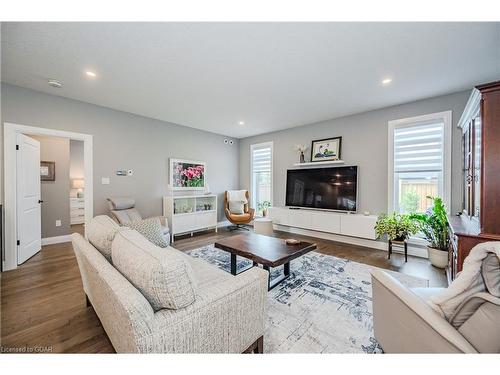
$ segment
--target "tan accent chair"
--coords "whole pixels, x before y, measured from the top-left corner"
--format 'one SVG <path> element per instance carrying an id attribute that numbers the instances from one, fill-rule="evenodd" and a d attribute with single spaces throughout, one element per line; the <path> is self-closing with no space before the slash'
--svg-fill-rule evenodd
<path id="1" fill-rule="evenodd" d="M 477 310 L 457 329 L 426 302 L 432 296 L 442 292 L 444 288 L 407 288 L 388 273 L 381 270 L 372 270 L 373 309 L 373 321 L 375 337 L 385 353 L 500 353 L 500 299 L 488 293 L 478 293 L 472 296 L 471 302 Z"/>
<path id="2" fill-rule="evenodd" d="M 228 191 L 226 191 L 224 195 L 224 209 L 226 218 L 234 225 L 229 227 L 230 231 L 239 229 L 250 230 L 243 225 L 248 224 L 252 221 L 254 217 L 255 211 L 254 209 L 249 207 L 250 195 L 248 191 L 246 191 L 245 196 L 248 202 L 244 206 L 243 213 L 232 213 L 230 210 L 230 206 L 228 196 Z"/>

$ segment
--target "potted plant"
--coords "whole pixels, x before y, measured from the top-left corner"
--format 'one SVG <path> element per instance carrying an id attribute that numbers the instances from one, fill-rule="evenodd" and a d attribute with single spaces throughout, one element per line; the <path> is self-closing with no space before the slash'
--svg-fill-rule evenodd
<path id="1" fill-rule="evenodd" d="M 418 223 L 420 230 L 424 235 L 426 239 L 429 243 L 427 247 L 429 259 L 432 265 L 439 268 L 445 268 L 448 263 L 449 237 L 448 236 L 448 220 L 445 206 L 441 198 L 428 196 L 428 198 L 433 200 L 433 207 L 425 213 L 415 213 L 411 215 L 412 220 L 414 220 Z"/>
<path id="2" fill-rule="evenodd" d="M 267 216 L 268 212 L 268 208 L 271 207 L 271 202 L 267 201 L 257 202 L 257 207 L 259 212 L 262 212 L 262 214 L 265 218 Z"/>
<path id="3" fill-rule="evenodd" d="M 378 239 L 384 235 L 387 235 L 388 239 L 392 241 L 403 241 L 412 235 L 418 232 L 419 227 L 410 217 L 410 215 L 402 214 L 392 213 L 392 215 L 382 214 L 379 216 L 375 225 L 375 231 Z"/>

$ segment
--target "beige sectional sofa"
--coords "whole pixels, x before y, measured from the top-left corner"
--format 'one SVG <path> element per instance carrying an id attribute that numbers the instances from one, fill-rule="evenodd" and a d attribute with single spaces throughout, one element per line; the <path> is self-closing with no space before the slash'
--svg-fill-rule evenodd
<path id="1" fill-rule="evenodd" d="M 78 234 L 73 234 L 72 240 L 82 278 L 84 289 L 116 351 L 120 353 L 241 353 L 251 348 L 262 353 L 267 291 L 267 272 L 255 267 L 237 276 L 233 276 L 201 260 L 193 258 L 171 247 L 164 249 L 155 246 L 135 231 L 122 228 L 107 216 L 97 216 L 87 227 L 87 240 Z"/>

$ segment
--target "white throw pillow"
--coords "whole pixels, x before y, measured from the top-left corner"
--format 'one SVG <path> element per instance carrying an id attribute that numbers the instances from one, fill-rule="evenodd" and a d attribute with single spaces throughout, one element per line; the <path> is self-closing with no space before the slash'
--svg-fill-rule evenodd
<path id="1" fill-rule="evenodd" d="M 127 278 L 144 296 L 149 302 L 155 311 L 162 309 L 179 309 L 187 306 L 194 302 L 196 297 L 195 284 L 190 265 L 186 260 L 185 255 L 172 248 L 162 249 L 156 246 L 135 230 L 122 230 L 116 235 L 112 245 L 112 257 L 115 268 Z"/>
<path id="2" fill-rule="evenodd" d="M 242 201 L 230 201 L 229 204 L 229 210 L 231 213 L 232 214 L 243 214 L 244 212 L 244 202 Z"/>

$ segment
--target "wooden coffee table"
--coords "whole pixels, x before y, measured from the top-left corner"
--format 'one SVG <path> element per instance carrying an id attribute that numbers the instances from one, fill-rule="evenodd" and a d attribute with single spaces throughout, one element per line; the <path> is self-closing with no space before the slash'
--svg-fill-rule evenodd
<path id="1" fill-rule="evenodd" d="M 316 249 L 316 244 L 307 242 L 301 242 L 295 245 L 287 245 L 283 239 L 266 236 L 250 232 L 226 238 L 216 242 L 215 247 L 231 253 L 231 274 L 235 275 L 260 264 L 269 272 L 268 290 L 270 290 L 286 279 L 290 276 L 290 261 L 303 255 L 304 254 Z M 253 264 L 237 273 L 237 256 L 241 256 L 253 261 Z M 284 266 L 284 274 L 275 279 L 271 283 L 270 272 L 270 267 Z"/>

